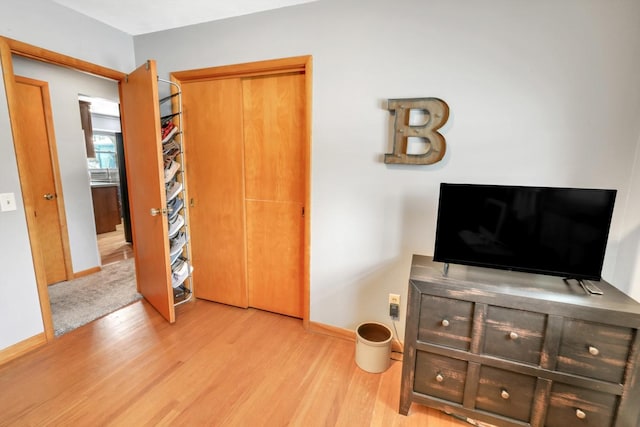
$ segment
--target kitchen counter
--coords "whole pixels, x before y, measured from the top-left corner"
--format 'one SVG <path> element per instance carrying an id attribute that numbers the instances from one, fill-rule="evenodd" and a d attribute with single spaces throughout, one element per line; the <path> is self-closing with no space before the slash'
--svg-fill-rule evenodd
<path id="1" fill-rule="evenodd" d="M 91 184 L 91 188 L 106 187 L 116 186 L 116 187 L 120 186 L 118 182 L 113 182 L 95 181 L 91 181 L 90 186 Z"/>

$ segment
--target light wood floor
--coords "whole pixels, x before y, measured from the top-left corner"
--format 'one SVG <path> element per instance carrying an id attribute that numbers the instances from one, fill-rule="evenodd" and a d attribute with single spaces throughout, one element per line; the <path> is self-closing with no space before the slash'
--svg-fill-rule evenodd
<path id="1" fill-rule="evenodd" d="M 122 223 L 116 226 L 116 231 L 105 233 L 97 234 L 98 246 L 101 258 L 101 264 L 104 265 L 128 259 L 135 257 L 134 256 L 131 244 L 126 242 L 124 234 L 123 224 Z"/>
<path id="2" fill-rule="evenodd" d="M 394 362 L 384 374 L 372 374 L 359 370 L 354 361 L 355 344 L 350 341 L 304 331 L 300 320 L 251 309 L 242 309 L 199 300 L 177 307 L 177 323 L 169 325 L 144 301 L 137 302 L 63 336 L 48 345 L 0 367 L 0 425 L 39 425 L 93 426 L 102 425 L 138 426 L 150 425 L 221 426 L 403 426 L 456 427 L 469 425 L 442 413 L 413 404 L 408 417 L 398 414 L 401 362 Z"/>

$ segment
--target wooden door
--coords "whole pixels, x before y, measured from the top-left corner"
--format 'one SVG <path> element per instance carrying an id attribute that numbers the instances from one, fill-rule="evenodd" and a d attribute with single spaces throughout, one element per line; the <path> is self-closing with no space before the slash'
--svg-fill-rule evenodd
<path id="1" fill-rule="evenodd" d="M 242 307 L 250 306 L 301 318 L 307 323 L 309 308 L 309 226 L 307 206 L 309 195 L 310 130 L 309 126 L 311 83 L 311 56 L 295 57 L 171 73 L 172 78 L 181 85 L 183 95 L 186 169 L 188 196 L 192 202 L 189 210 L 195 296 Z"/>
<path id="2" fill-rule="evenodd" d="M 247 244 L 247 281 L 250 306 L 296 317 L 303 317 L 303 264 L 305 177 L 305 80 L 302 72 L 267 76 L 244 78 L 242 87 L 244 135 L 245 185 Z"/>
<path id="3" fill-rule="evenodd" d="M 50 104 L 48 84 L 42 81 L 16 76 L 15 124 L 19 127 L 20 142 L 15 146 L 20 170 L 25 208 L 32 211 L 28 216 L 34 220 L 29 222 L 31 239 L 37 239 L 41 248 L 46 280 L 48 285 L 69 279 L 72 271 L 68 254 L 68 240 L 61 186 L 55 182 L 58 175 L 57 154 L 55 144 L 55 135 Z"/>
<path id="4" fill-rule="evenodd" d="M 190 203 L 189 212 L 192 262 L 194 266 L 193 277 L 196 297 L 247 308 L 246 273 L 245 256 L 243 151 L 241 79 L 224 79 L 219 80 L 182 83 L 182 91 L 185 138 L 184 143 L 188 192 Z"/>
<path id="5" fill-rule="evenodd" d="M 129 75 L 120 86 L 120 96 L 122 112 L 122 121 L 127 174 L 136 268 L 137 289 L 154 308 L 172 324 L 175 320 L 174 302 L 170 276 L 168 232 L 166 214 L 152 214 L 153 209 L 160 210 L 167 207 L 163 173 L 163 162 L 160 144 L 160 122 L 159 101 L 157 87 L 157 74 L 155 61 L 149 61 Z"/>

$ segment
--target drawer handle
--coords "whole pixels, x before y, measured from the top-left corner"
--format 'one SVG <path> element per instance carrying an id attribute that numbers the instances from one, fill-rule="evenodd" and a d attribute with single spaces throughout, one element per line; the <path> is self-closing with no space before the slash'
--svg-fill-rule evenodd
<path id="1" fill-rule="evenodd" d="M 509 333 L 509 337 L 511 340 L 515 340 L 519 338 L 518 334 L 515 332 L 511 332 Z"/>
<path id="2" fill-rule="evenodd" d="M 589 353 L 594 356 L 598 356 L 599 354 L 599 349 L 593 346 L 589 346 L 588 349 Z"/>
<path id="3" fill-rule="evenodd" d="M 441 324 L 443 327 L 447 327 L 451 324 L 450 323 L 447 319 L 443 319 L 441 322 Z"/>
<path id="4" fill-rule="evenodd" d="M 444 378 L 442 374 L 438 373 L 435 378 L 437 382 L 441 383 L 442 381 L 443 383 Z"/>
<path id="5" fill-rule="evenodd" d="M 576 409 L 576 417 L 579 419 L 585 419 L 586 417 L 586 413 L 580 409 Z"/>
<path id="6" fill-rule="evenodd" d="M 506 389 L 502 389 L 500 394 L 501 396 L 504 400 L 508 400 L 510 398 L 510 394 L 509 393 Z"/>

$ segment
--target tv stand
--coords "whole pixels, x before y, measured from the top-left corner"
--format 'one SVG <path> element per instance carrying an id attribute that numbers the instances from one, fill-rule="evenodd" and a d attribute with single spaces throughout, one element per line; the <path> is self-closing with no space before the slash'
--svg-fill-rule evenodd
<path id="1" fill-rule="evenodd" d="M 503 427 L 583 427 L 588 426 L 635 427 L 640 425 L 640 304 L 605 281 L 597 284 L 604 294 L 596 298 L 576 286 L 566 286 L 563 278 L 451 264 L 446 278 L 442 274 L 443 265 L 432 261 L 430 257 L 414 255 L 410 275 L 399 413 L 407 415 L 413 402 L 438 409 L 447 413 Z"/>

